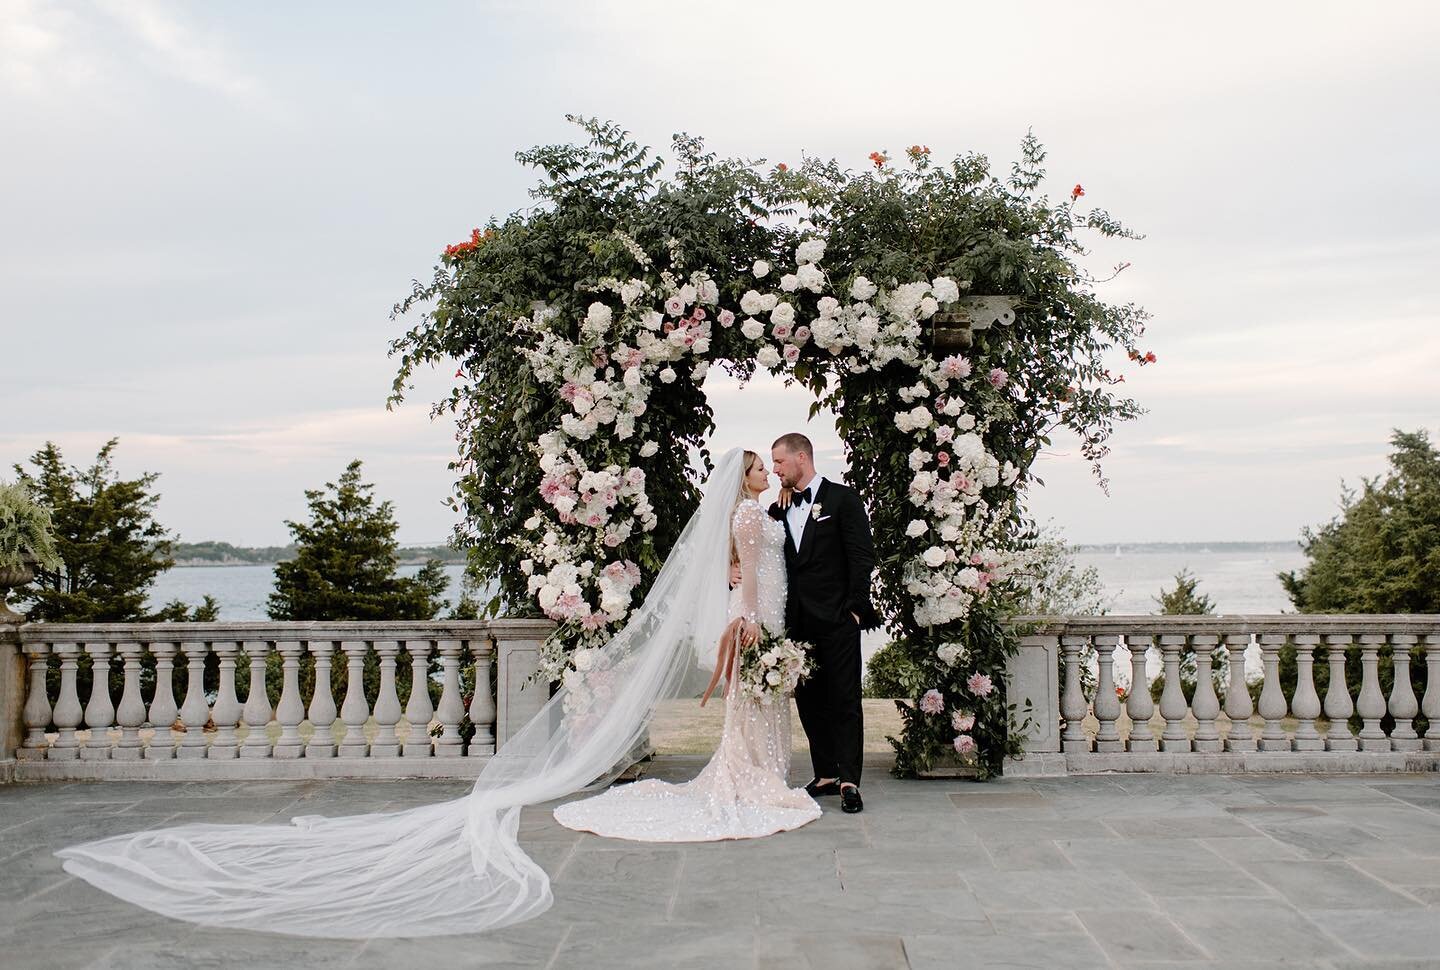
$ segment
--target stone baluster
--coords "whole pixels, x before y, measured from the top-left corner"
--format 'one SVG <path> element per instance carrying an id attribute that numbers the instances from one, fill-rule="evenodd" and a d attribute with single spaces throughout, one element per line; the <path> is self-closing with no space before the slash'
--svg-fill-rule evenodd
<path id="1" fill-rule="evenodd" d="M 1252 752 L 1257 750 L 1257 742 L 1250 721 L 1253 711 L 1253 705 L 1245 675 L 1245 655 L 1251 641 L 1251 635 L 1247 633 L 1226 633 L 1223 640 L 1228 657 L 1229 678 L 1224 709 L 1230 724 L 1224 744 L 1224 750 L 1228 752 Z"/>
<path id="2" fill-rule="evenodd" d="M 1220 638 L 1213 634 L 1203 634 L 1191 637 L 1196 659 L 1196 688 L 1191 706 L 1192 712 L 1197 722 L 1193 745 L 1193 749 L 1198 752 L 1215 753 L 1223 750 L 1223 743 L 1218 732 L 1216 721 L 1220 712 L 1220 704 L 1214 688 L 1213 667 L 1215 650 Z"/>
<path id="3" fill-rule="evenodd" d="M 439 757 L 455 757 L 461 754 L 462 743 L 459 728 L 465 713 L 460 692 L 459 674 L 462 643 L 458 640 L 439 640 L 437 646 L 444 676 L 443 689 L 437 712 L 443 730 L 435 745 L 435 755 Z"/>
<path id="4" fill-rule="evenodd" d="M 432 753 L 428 727 L 435 711 L 429 693 L 429 656 L 431 645 L 428 640 L 407 640 L 406 649 L 410 659 L 412 674 L 411 688 L 405 712 L 408 730 L 402 749 L 402 757 L 429 757 Z"/>
<path id="5" fill-rule="evenodd" d="M 340 710 L 341 719 L 345 725 L 345 731 L 340 741 L 339 752 L 340 757 L 366 757 L 369 747 L 364 736 L 364 727 L 369 717 L 369 709 L 364 690 L 364 661 L 369 648 L 369 641 L 352 641 L 342 641 L 341 647 L 346 656 L 347 670 L 347 691 Z"/>
<path id="6" fill-rule="evenodd" d="M 1097 656 L 1098 677 L 1097 690 L 1093 704 L 1093 708 L 1098 724 L 1095 750 L 1099 752 L 1117 752 L 1123 750 L 1123 743 L 1118 732 L 1118 719 L 1121 709 L 1115 690 L 1113 674 L 1114 652 L 1120 638 L 1115 635 L 1099 635 L 1094 638 Z"/>
<path id="7" fill-rule="evenodd" d="M 275 715 L 282 731 L 274 746 L 271 756 L 281 759 L 295 759 L 304 755 L 304 747 L 299 728 L 305 717 L 305 710 L 299 684 L 299 660 L 304 647 L 300 641 L 276 641 L 275 648 L 281 657 L 282 669 L 282 689 Z"/>
<path id="8" fill-rule="evenodd" d="M 206 740 L 204 728 L 211 714 L 205 696 L 203 684 L 204 662 L 209 648 L 205 642 L 189 641 L 181 643 L 181 650 L 186 658 L 188 679 L 185 698 L 179 712 L 185 728 L 185 734 L 176 751 L 177 758 L 202 758 L 206 756 Z"/>
<path id="9" fill-rule="evenodd" d="M 1329 727 L 1325 742 L 1327 751 L 1357 751 L 1358 743 L 1349 726 L 1348 720 L 1354 710 L 1345 670 L 1346 649 L 1353 641 L 1351 634 L 1327 634 L 1324 638 L 1327 651 L 1327 661 L 1329 669 L 1329 681 L 1324 700 L 1324 713 L 1329 722 Z"/>
<path id="10" fill-rule="evenodd" d="M 121 729 L 121 736 L 117 746 L 111 751 L 111 757 L 116 760 L 134 761 L 142 758 L 144 748 L 140 735 L 140 727 L 145 723 L 146 713 L 140 684 L 141 660 L 144 650 L 140 642 L 119 642 L 116 648 L 122 659 L 123 664 L 124 684 L 120 703 L 116 712 L 116 720 Z"/>
<path id="11" fill-rule="evenodd" d="M 1127 750 L 1134 752 L 1157 752 L 1158 741 L 1151 727 L 1150 720 L 1154 713 L 1154 704 L 1150 693 L 1146 668 L 1146 658 L 1154 637 L 1144 634 L 1126 635 L 1126 644 L 1131 653 L 1131 685 L 1126 704 L 1127 713 L 1131 721 Z"/>
<path id="12" fill-rule="evenodd" d="M 1411 650 L 1418 640 L 1416 635 L 1395 634 L 1391 636 L 1394 670 L 1394 680 L 1388 702 L 1389 712 L 1394 721 L 1394 726 L 1390 734 L 1391 746 L 1394 751 L 1411 752 L 1422 750 L 1422 743 L 1414 729 L 1413 720 L 1419 710 L 1410 676 Z"/>
<path id="13" fill-rule="evenodd" d="M 1292 747 L 1297 751 L 1323 751 L 1326 743 L 1316 728 L 1316 720 L 1322 712 L 1321 703 L 1315 686 L 1314 673 L 1314 651 L 1321 638 L 1316 634 L 1300 634 L 1293 637 L 1296 654 L 1297 682 L 1290 709 L 1298 722 Z"/>
<path id="14" fill-rule="evenodd" d="M 266 684 L 267 662 L 271 642 L 263 640 L 244 641 L 244 650 L 248 658 L 249 678 L 247 697 L 242 713 L 242 719 L 247 728 L 247 734 L 240 750 L 240 756 L 244 758 L 265 758 L 271 756 L 272 751 L 268 733 L 268 725 L 272 716 Z"/>
<path id="15" fill-rule="evenodd" d="M 331 670 L 334 643 L 330 641 L 309 641 L 309 649 L 315 661 L 315 680 L 313 693 L 308 712 L 314 730 L 310 741 L 305 748 L 305 757 L 334 757 L 336 753 L 332 727 L 336 717 Z"/>
<path id="16" fill-rule="evenodd" d="M 218 658 L 219 683 L 216 700 L 211 711 L 211 719 L 218 730 L 206 756 L 212 759 L 230 760 L 238 757 L 238 736 L 236 730 L 243 709 L 238 699 L 235 680 L 236 660 L 240 644 L 234 641 L 217 641 L 211 645 Z"/>
<path id="17" fill-rule="evenodd" d="M 1166 722 L 1161 739 L 1161 750 L 1168 752 L 1190 752 L 1191 740 L 1185 728 L 1184 719 L 1189 709 L 1182 691 L 1180 669 L 1181 655 L 1187 639 L 1185 635 L 1171 634 L 1162 634 L 1159 639 L 1163 656 L 1165 682 L 1160 703 L 1161 713 Z"/>
<path id="18" fill-rule="evenodd" d="M 1291 751 L 1291 740 L 1284 730 L 1283 719 L 1288 711 L 1279 676 L 1280 653 L 1287 640 L 1287 634 L 1261 634 L 1260 641 L 1264 671 L 1263 687 L 1259 700 L 1259 712 L 1265 722 L 1259 743 L 1260 751 Z"/>
<path id="19" fill-rule="evenodd" d="M 16 754 L 19 760 L 37 760 L 44 759 L 49 743 L 46 733 L 51 723 L 52 709 L 48 696 L 47 674 L 50 645 L 44 642 L 25 643 L 23 650 L 28 657 L 29 673 L 29 686 L 23 711 L 23 720 L 27 730 L 27 734 Z"/>
<path id="20" fill-rule="evenodd" d="M 396 726 L 400 719 L 402 711 L 396 687 L 396 657 L 399 651 L 399 642 L 394 640 L 376 640 L 374 645 L 379 657 L 380 673 L 380 684 L 374 710 L 374 716 L 379 729 L 369 751 L 372 757 L 398 757 L 401 753 L 400 742 L 396 732 Z"/>
<path id="21" fill-rule="evenodd" d="M 1362 687 L 1356 703 L 1356 711 L 1362 719 L 1362 727 L 1359 736 L 1361 751 L 1390 751 L 1390 741 L 1380 725 L 1386 711 L 1385 699 L 1380 687 L 1378 673 L 1378 654 L 1387 637 L 1383 634 L 1362 634 L 1360 638 L 1362 655 Z"/>
<path id="22" fill-rule="evenodd" d="M 494 655 L 494 648 L 489 636 L 470 640 L 469 646 L 474 662 L 474 689 L 469 715 L 475 729 L 466 754 L 470 756 L 484 756 L 493 755 L 495 751 L 495 730 L 496 706 L 490 683 L 490 673 Z"/>
<path id="23" fill-rule="evenodd" d="M 1427 634 L 1422 637 L 1426 660 L 1427 678 L 1422 710 L 1428 722 L 1424 738 L 1424 751 L 1440 751 L 1440 634 Z"/>
<path id="24" fill-rule="evenodd" d="M 46 756 L 48 760 L 73 760 L 78 758 L 80 753 L 76 730 L 82 721 L 83 709 L 79 700 L 76 680 L 79 645 L 75 643 L 54 643 L 53 652 L 60 657 L 60 681 L 59 693 L 52 715 L 52 720 L 58 731 L 58 739 L 48 748 Z"/>
<path id="25" fill-rule="evenodd" d="M 1062 748 L 1064 752 L 1088 752 L 1090 747 L 1084 731 L 1083 722 L 1088 710 L 1081 685 L 1080 668 L 1083 651 L 1088 642 L 1088 637 L 1077 635 L 1063 635 L 1061 639 L 1065 678 L 1064 689 L 1061 701 L 1061 714 L 1066 721 L 1062 734 Z"/>
<path id="26" fill-rule="evenodd" d="M 155 732 L 144 751 L 144 758 L 150 760 L 167 760 L 175 757 L 176 743 L 172 727 L 179 714 L 174 698 L 173 671 L 177 647 L 175 642 L 157 641 L 149 644 L 149 649 L 156 659 L 154 691 L 148 713 L 148 719 Z"/>
<path id="27" fill-rule="evenodd" d="M 92 688 L 89 700 L 85 707 L 85 722 L 89 730 L 89 737 L 79 753 L 82 760 L 109 760 L 111 744 L 108 731 L 114 724 L 115 708 L 110 696 L 109 682 L 110 660 L 113 650 L 111 644 L 107 642 L 85 644 L 84 650 L 92 659 Z"/>

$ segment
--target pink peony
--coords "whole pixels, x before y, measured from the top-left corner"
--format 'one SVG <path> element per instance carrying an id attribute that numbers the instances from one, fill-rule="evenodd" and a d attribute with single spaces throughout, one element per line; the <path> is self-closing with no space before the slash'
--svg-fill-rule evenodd
<path id="1" fill-rule="evenodd" d="M 967 687 L 972 694 L 979 698 L 983 698 L 989 695 L 993 690 L 993 682 L 989 676 L 981 673 L 974 673 L 967 681 Z"/>
<path id="2" fill-rule="evenodd" d="M 929 714 L 938 714 L 943 712 L 944 708 L 944 696 L 938 689 L 931 689 L 924 694 L 919 703 L 920 710 L 924 713 Z"/>
<path id="3" fill-rule="evenodd" d="M 952 716 L 952 726 L 957 732 L 962 733 L 968 732 L 973 728 L 975 721 L 975 716 L 956 711 Z"/>
<path id="4" fill-rule="evenodd" d="M 575 382 L 571 381 L 567 381 L 562 387 L 560 391 L 561 398 L 567 402 L 573 402 L 578 394 L 581 390 L 581 386 Z"/>
<path id="5" fill-rule="evenodd" d="M 582 618 L 581 622 L 582 628 L 588 631 L 592 631 L 602 628 L 608 622 L 608 618 L 604 612 L 593 612 Z"/>
<path id="6" fill-rule="evenodd" d="M 1002 368 L 994 368 L 989 372 L 988 379 L 992 386 L 998 389 L 1004 387 L 1008 381 L 1008 374 Z"/>
<path id="7" fill-rule="evenodd" d="M 952 356 L 943 360 L 940 365 L 940 372 L 943 377 L 954 379 L 964 378 L 970 376 L 972 369 L 970 362 L 966 358 L 959 356 Z"/>
<path id="8" fill-rule="evenodd" d="M 955 750 L 962 756 L 972 754 L 976 749 L 976 744 L 973 738 L 967 734 L 961 734 L 955 738 L 954 743 Z"/>

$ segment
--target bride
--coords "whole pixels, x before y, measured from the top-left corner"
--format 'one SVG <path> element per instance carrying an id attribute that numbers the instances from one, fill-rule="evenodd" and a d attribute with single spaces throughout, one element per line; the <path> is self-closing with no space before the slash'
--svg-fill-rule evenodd
<path id="1" fill-rule="evenodd" d="M 804 790 L 786 786 L 791 757 L 789 704 L 763 703 L 738 690 L 740 653 L 734 649 L 722 662 L 725 668 L 714 673 L 727 679 L 724 728 L 715 754 L 695 779 L 679 786 L 647 779 L 556 808 L 554 816 L 564 826 L 611 837 L 652 842 L 684 842 L 759 837 L 799 827 L 821 816 L 821 808 Z M 738 560 L 742 580 L 731 594 L 727 630 L 736 629 L 742 646 L 757 642 L 762 629 L 775 634 L 783 633 L 786 592 L 783 524 L 769 516 L 757 500 L 769 487 L 769 474 L 757 453 L 746 450 L 730 531 L 731 562 Z"/>
<path id="2" fill-rule="evenodd" d="M 543 913 L 553 901 L 549 878 L 517 841 L 522 809 L 609 782 L 643 735 L 657 701 L 696 694 L 714 671 L 722 633 L 737 627 L 752 641 L 762 624 L 777 625 L 785 597 L 780 539 L 754 498 L 769 482 L 762 464 L 735 448 L 719 458 L 702 497 L 640 607 L 604 648 L 585 652 L 553 697 L 484 767 L 468 795 L 406 810 L 337 817 L 297 816 L 287 825 L 194 823 L 121 835 L 68 847 L 57 852 L 67 871 L 126 901 L 171 917 L 201 924 L 329 938 L 408 937 L 468 933 L 510 925 Z M 788 789 L 788 704 L 766 713 L 741 700 L 730 665 L 725 728 L 717 754 L 698 778 L 683 787 L 641 782 L 611 794 L 560 807 L 556 815 L 567 825 L 631 838 L 704 839 L 759 836 L 802 825 L 821 814 L 808 795 Z M 743 567 L 739 592 L 727 593 L 732 546 Z"/>

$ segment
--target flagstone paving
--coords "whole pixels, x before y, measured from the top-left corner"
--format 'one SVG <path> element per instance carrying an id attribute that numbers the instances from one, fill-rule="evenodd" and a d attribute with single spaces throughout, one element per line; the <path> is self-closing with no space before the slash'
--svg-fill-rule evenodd
<path id="1" fill-rule="evenodd" d="M 554 879 L 555 906 L 531 922 L 490 934 L 413 940 L 327 941 L 197 927 L 126 905 L 63 872 L 52 851 L 75 841 L 184 821 L 281 822 L 296 814 L 340 814 L 407 807 L 462 794 L 466 783 L 418 781 L 19 784 L 0 787 L 0 967 L 10 970 L 213 968 L 627 968 L 866 968 L 1042 968 L 1048 970 L 1308 967 L 1323 970 L 1440 968 L 1440 775 L 1123 775 L 974 782 L 895 780 L 878 761 L 866 771 L 866 812 L 847 817 L 827 798 L 824 818 L 796 832 L 763 840 L 695 845 L 639 845 L 574 833 L 555 824 L 545 806 L 527 810 L 522 825 L 524 842 Z M 667 756 L 649 765 L 649 776 L 681 779 L 698 770 L 697 757 Z"/>

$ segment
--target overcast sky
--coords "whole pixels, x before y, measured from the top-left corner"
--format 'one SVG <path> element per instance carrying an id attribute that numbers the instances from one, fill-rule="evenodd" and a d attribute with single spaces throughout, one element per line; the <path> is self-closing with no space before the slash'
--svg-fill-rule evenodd
<path id="1" fill-rule="evenodd" d="M 161 472 L 161 519 L 186 539 L 279 544 L 304 495 L 361 457 L 380 494 L 396 501 L 403 542 L 444 540 L 454 428 L 428 422 L 427 401 L 447 385 L 448 370 L 422 382 L 412 403 L 388 413 L 390 308 L 445 244 L 526 203 L 532 176 L 512 160 L 517 148 L 572 138 L 566 111 L 614 119 L 661 148 L 676 130 L 704 135 L 718 152 L 796 161 L 804 151 L 862 167 L 869 151 L 925 143 L 941 157 L 975 149 L 1006 171 L 1027 128 L 1048 145 L 1052 195 L 1074 185 L 1147 238 L 1096 249 L 1090 268 L 1133 263 L 1103 295 L 1145 305 L 1155 316 L 1146 342 L 1160 360 L 1125 384 L 1150 413 L 1116 433 L 1107 498 L 1065 441 L 1044 456 L 1034 508 L 1078 541 L 1287 539 L 1334 514 L 1341 482 L 1383 469 L 1391 427 L 1440 429 L 1440 130 L 1440 7 L 1429 3 L 782 3 L 164 3 L 133 0 L 88 4 L 0 1 L 0 476 L 51 439 L 78 463 L 115 435 L 123 473 Z M 769 380 L 742 390 L 716 376 L 717 447 L 769 440 L 804 423 L 806 393 Z M 823 471 L 844 472 L 832 424 L 814 423 Z"/>

